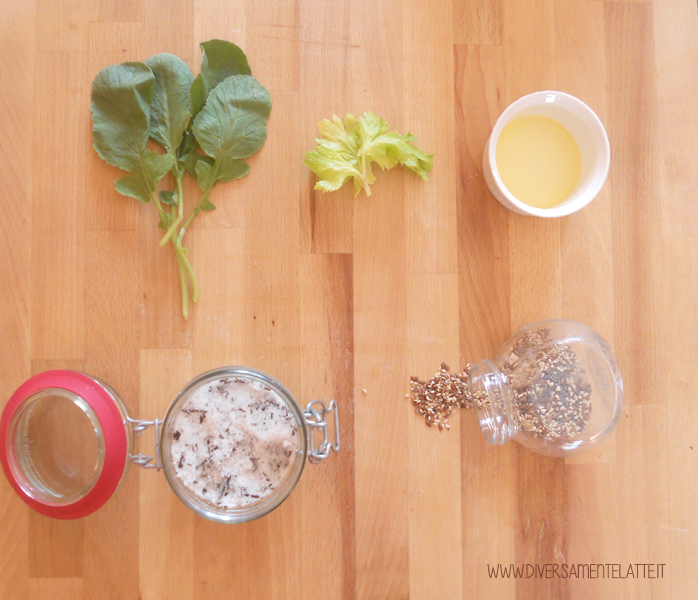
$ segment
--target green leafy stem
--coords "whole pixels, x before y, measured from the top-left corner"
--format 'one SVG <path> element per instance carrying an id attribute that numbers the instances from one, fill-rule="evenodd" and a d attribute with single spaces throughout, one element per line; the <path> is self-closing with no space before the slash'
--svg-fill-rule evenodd
<path id="1" fill-rule="evenodd" d="M 199 212 L 215 210 L 208 196 L 216 184 L 244 177 L 250 170 L 245 160 L 261 149 L 267 137 L 266 123 L 272 110 L 269 92 L 253 77 L 244 52 L 234 44 L 219 39 L 201 43 L 203 54 L 200 73 L 195 78 L 186 63 L 172 54 L 157 54 L 143 63 L 132 62 L 109 66 L 98 73 L 92 84 L 93 137 L 95 150 L 107 163 L 129 173 L 116 181 L 115 186 L 120 193 L 147 203 L 152 200 L 158 211 L 159 227 L 166 230 L 159 246 L 172 244 L 178 266 L 184 318 L 189 316 L 189 293 L 195 303 L 199 297 L 199 286 L 182 239 Z M 183 179 L 188 174 L 196 179 L 202 194 L 185 221 Z M 159 183 L 167 173 L 172 173 L 176 185 L 171 191 L 159 189 Z M 164 155 L 146 148 L 150 139 L 165 149 Z"/>
<path id="2" fill-rule="evenodd" d="M 172 241 L 179 271 L 184 317 L 188 317 L 189 286 L 187 280 L 191 286 L 191 297 L 193 302 L 198 302 L 199 289 L 195 274 L 187 256 L 187 250 L 182 244 L 184 235 L 196 217 L 207 203 L 209 194 L 213 186 L 207 189 L 178 232 L 178 228 L 184 219 L 184 211 L 182 175 L 176 177 L 177 204 L 173 204 L 171 213 L 165 213 L 158 200 L 158 208 L 161 213 L 160 218 L 167 223 L 171 223 L 167 231 L 160 242 L 160 246 L 165 246 L 168 242 Z"/>

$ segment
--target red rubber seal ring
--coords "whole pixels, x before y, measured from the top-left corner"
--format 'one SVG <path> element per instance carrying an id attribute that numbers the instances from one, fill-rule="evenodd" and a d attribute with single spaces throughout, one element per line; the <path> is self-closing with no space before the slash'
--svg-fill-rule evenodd
<path id="1" fill-rule="evenodd" d="M 100 508 L 110 498 L 117 488 L 123 475 L 127 457 L 127 437 L 123 417 L 111 395 L 96 381 L 81 373 L 65 370 L 55 370 L 41 373 L 28 380 L 17 389 L 8 402 L 0 418 L 0 462 L 7 478 L 15 491 L 26 504 L 39 513 L 56 519 L 74 519 L 86 516 Z M 27 494 L 19 484 L 10 463 L 15 461 L 10 459 L 12 450 L 9 428 L 15 414 L 24 401 L 35 393 L 48 388 L 56 388 L 70 391 L 82 398 L 94 411 L 102 428 L 105 454 L 103 468 L 91 490 L 82 498 L 70 504 L 56 505 L 43 502 Z"/>

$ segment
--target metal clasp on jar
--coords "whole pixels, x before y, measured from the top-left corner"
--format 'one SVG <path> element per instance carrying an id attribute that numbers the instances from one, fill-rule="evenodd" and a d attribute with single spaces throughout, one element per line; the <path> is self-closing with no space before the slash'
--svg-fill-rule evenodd
<path id="1" fill-rule="evenodd" d="M 328 408 L 321 400 L 314 400 L 309 403 L 304 411 L 305 420 L 309 430 L 308 433 L 309 441 L 308 460 L 312 463 L 318 463 L 328 457 L 330 450 L 337 452 L 340 450 L 340 437 L 338 407 L 334 400 L 330 402 Z M 334 441 L 330 444 L 328 433 L 328 424 L 327 415 L 332 415 L 334 422 Z M 315 445 L 316 431 L 321 435 L 321 442 Z"/>
<path id="2" fill-rule="evenodd" d="M 136 454 L 129 454 L 129 459 L 135 464 L 144 468 L 154 468 L 159 471 L 162 467 L 160 452 L 160 427 L 164 421 L 157 419 L 152 421 L 133 419 L 127 416 L 126 419 L 131 426 L 133 431 L 139 437 L 142 432 L 152 426 L 154 427 L 155 445 L 155 450 L 154 455 Z M 154 464 L 150 461 L 156 460 Z"/>

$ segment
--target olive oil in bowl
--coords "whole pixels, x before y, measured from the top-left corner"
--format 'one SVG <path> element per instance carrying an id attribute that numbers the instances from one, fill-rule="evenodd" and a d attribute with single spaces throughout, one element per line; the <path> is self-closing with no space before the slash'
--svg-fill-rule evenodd
<path id="1" fill-rule="evenodd" d="M 496 147 L 496 160 L 500 178 L 510 193 L 523 203 L 536 208 L 552 208 L 564 202 L 570 195 L 578 183 L 581 169 L 581 153 L 576 141 L 566 128 L 552 118 L 536 114 L 515 118 L 502 129 Z"/>

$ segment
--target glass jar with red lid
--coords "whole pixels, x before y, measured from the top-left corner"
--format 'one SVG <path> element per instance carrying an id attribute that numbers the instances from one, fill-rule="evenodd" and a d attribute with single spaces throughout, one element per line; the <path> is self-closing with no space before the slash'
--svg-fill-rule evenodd
<path id="1" fill-rule="evenodd" d="M 340 447 L 337 403 L 314 400 L 303 409 L 290 391 L 280 382 L 264 372 L 245 367 L 234 366 L 211 370 L 193 379 L 175 396 L 164 418 L 147 421 L 132 418 L 121 398 L 111 386 L 95 377 L 69 370 L 47 371 L 29 379 L 17 389 L 8 402 L 0 419 L 0 461 L 11 486 L 28 506 L 49 517 L 71 519 L 83 517 L 100 508 L 118 488 L 133 463 L 145 468 L 163 469 L 170 485 L 182 502 L 203 517 L 223 523 L 238 523 L 261 517 L 280 505 L 291 493 L 301 477 L 306 461 L 318 463 Z M 137 439 L 143 431 L 153 428 L 155 441 L 152 455 L 136 452 Z"/>

